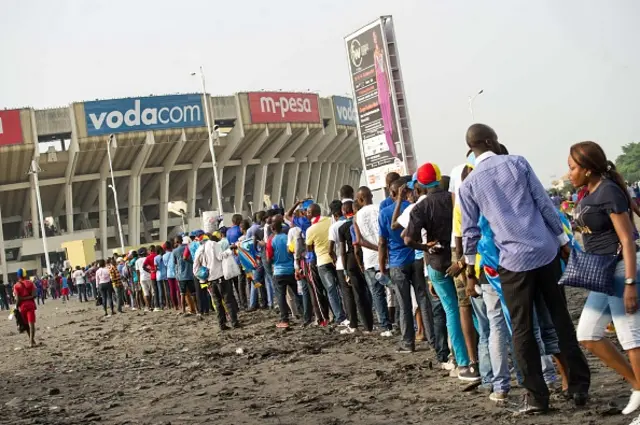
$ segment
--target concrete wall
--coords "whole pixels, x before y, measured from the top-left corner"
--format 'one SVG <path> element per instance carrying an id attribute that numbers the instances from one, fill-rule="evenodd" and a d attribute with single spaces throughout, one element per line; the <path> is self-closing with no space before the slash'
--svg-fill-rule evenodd
<path id="1" fill-rule="evenodd" d="M 320 98 L 319 103 L 320 115 L 322 119 L 332 119 L 334 118 L 333 109 L 333 103 L 331 99 L 332 98 Z"/>
<path id="2" fill-rule="evenodd" d="M 223 97 L 211 97 L 211 102 L 213 106 L 213 115 L 214 119 L 237 119 L 236 106 L 236 101 L 235 96 L 225 96 Z"/>
<path id="3" fill-rule="evenodd" d="M 42 110 L 36 110 L 35 113 L 37 131 L 39 136 L 54 135 L 64 133 L 71 133 L 71 123 L 68 106 L 63 108 L 59 108 Z"/>

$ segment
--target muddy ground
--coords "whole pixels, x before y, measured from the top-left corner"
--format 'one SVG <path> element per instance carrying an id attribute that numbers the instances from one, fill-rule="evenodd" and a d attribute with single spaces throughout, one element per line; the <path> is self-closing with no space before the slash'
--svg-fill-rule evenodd
<path id="1" fill-rule="evenodd" d="M 98 307 L 72 299 L 68 304 L 50 300 L 38 310 L 38 339 L 44 345 L 28 350 L 26 336 L 17 334 L 14 322 L 6 320 L 7 313 L 3 311 L 0 323 L 0 423 L 15 424 L 265 424 L 269 425 L 424 424 L 629 424 L 633 418 L 616 414 L 628 399 L 629 386 L 590 356 L 593 376 L 591 400 L 587 407 L 577 409 L 566 402 L 554 401 L 552 414 L 515 419 L 509 411 L 490 402 L 486 393 L 462 392 L 463 384 L 438 368 L 433 351 L 422 345 L 415 354 L 394 354 L 396 339 L 384 339 L 377 336 L 342 336 L 335 330 L 323 328 L 299 329 L 283 332 L 274 327 L 277 317 L 274 312 L 242 313 L 243 329 L 220 333 L 212 316 L 199 321 L 194 317 L 177 317 L 174 312 L 128 312 L 104 320 Z M 584 299 L 580 292 L 570 291 L 572 313 L 576 320 Z M 517 402 L 523 392 L 517 387 L 512 390 L 511 399 Z"/>

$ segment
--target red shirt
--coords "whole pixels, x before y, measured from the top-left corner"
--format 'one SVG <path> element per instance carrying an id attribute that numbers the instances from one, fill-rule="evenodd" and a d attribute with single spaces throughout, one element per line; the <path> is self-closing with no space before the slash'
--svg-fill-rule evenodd
<path id="1" fill-rule="evenodd" d="M 35 285 L 29 280 L 22 280 L 14 285 L 14 295 L 17 297 L 24 297 L 31 296 L 35 289 Z M 29 300 L 21 301 L 19 308 L 20 312 L 27 311 L 32 310 L 32 311 L 36 309 L 35 301 L 33 299 Z"/>
<path id="2" fill-rule="evenodd" d="M 157 255 L 154 253 L 149 253 L 149 254 L 145 259 L 143 263 L 143 267 L 144 267 L 146 271 L 150 272 L 151 278 L 152 280 L 156 280 L 156 268 L 154 260 Z"/>
<path id="3" fill-rule="evenodd" d="M 272 243 L 273 237 L 275 235 L 271 234 L 267 240 L 266 244 L 266 248 L 265 249 L 267 258 L 270 262 L 272 260 L 274 256 L 274 252 Z"/>

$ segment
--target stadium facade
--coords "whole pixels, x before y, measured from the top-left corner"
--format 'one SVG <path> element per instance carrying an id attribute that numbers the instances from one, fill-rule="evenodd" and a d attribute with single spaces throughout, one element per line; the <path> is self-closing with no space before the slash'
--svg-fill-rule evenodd
<path id="1" fill-rule="evenodd" d="M 42 274 L 44 255 L 38 213 L 35 178 L 29 171 L 34 159 L 39 167 L 38 178 L 50 256 L 54 258 L 67 242 L 95 238 L 96 258 L 105 257 L 120 246 L 114 198 L 116 192 L 124 231 L 125 247 L 166 239 L 180 230 L 183 222 L 192 228 L 199 225 L 202 212 L 217 210 L 217 196 L 209 147 L 204 102 L 208 102 L 211 123 L 217 128 L 214 146 L 224 214 L 263 209 L 267 202 L 291 205 L 297 197 L 312 196 L 323 204 L 335 197 L 337 189 L 343 182 L 358 186 L 363 168 L 352 100 L 341 97 L 322 98 L 312 93 L 254 92 L 223 96 L 185 94 L 78 102 L 62 108 L 38 110 L 30 108 L 0 111 L 0 212 L 2 219 L 1 246 L 3 275 L 20 267 Z M 170 212 L 169 204 L 183 201 L 185 206 L 178 214 Z M 116 185 L 111 186 L 108 146 Z"/>

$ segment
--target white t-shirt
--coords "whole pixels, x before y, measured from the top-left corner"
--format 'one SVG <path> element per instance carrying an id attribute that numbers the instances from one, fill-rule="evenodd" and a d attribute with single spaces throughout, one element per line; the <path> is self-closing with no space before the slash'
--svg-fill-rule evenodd
<path id="1" fill-rule="evenodd" d="M 454 207 L 458 204 L 459 190 L 462 183 L 462 173 L 467 163 L 455 166 L 452 170 L 450 174 L 450 179 L 449 192 L 455 194 L 455 202 Z M 456 234 L 452 233 L 451 242 L 451 247 L 455 249 L 455 235 Z"/>
<path id="2" fill-rule="evenodd" d="M 72 275 L 73 280 L 74 280 L 76 285 L 85 284 L 85 275 L 84 271 L 80 270 L 75 270 Z"/>
<path id="3" fill-rule="evenodd" d="M 338 231 L 341 226 L 347 222 L 343 221 L 336 221 L 330 226 L 328 240 L 334 242 L 335 250 L 334 250 L 337 258 L 335 266 L 337 270 L 344 270 L 344 266 L 342 260 L 342 256 L 341 245 L 339 239 L 339 235 Z"/>
<path id="4" fill-rule="evenodd" d="M 140 281 L 150 281 L 151 277 L 150 273 L 144 270 L 143 265 L 144 262 L 146 257 L 140 257 L 135 263 L 135 267 L 138 272 L 140 277 Z"/>
<path id="5" fill-rule="evenodd" d="M 372 244 L 377 245 L 379 237 L 379 225 L 378 221 L 379 211 L 379 206 L 371 204 L 361 208 L 356 215 L 356 221 L 362 237 Z M 369 270 L 370 268 L 379 269 L 378 258 L 378 251 L 362 247 L 364 268 Z"/>
<path id="6" fill-rule="evenodd" d="M 397 222 L 405 229 L 408 227 L 410 219 L 410 215 L 413 208 L 427 197 L 426 195 L 421 195 L 418 199 L 416 203 L 408 205 L 399 217 L 398 216 Z M 427 239 L 427 234 L 425 229 L 421 230 L 422 240 L 426 245 Z"/>

